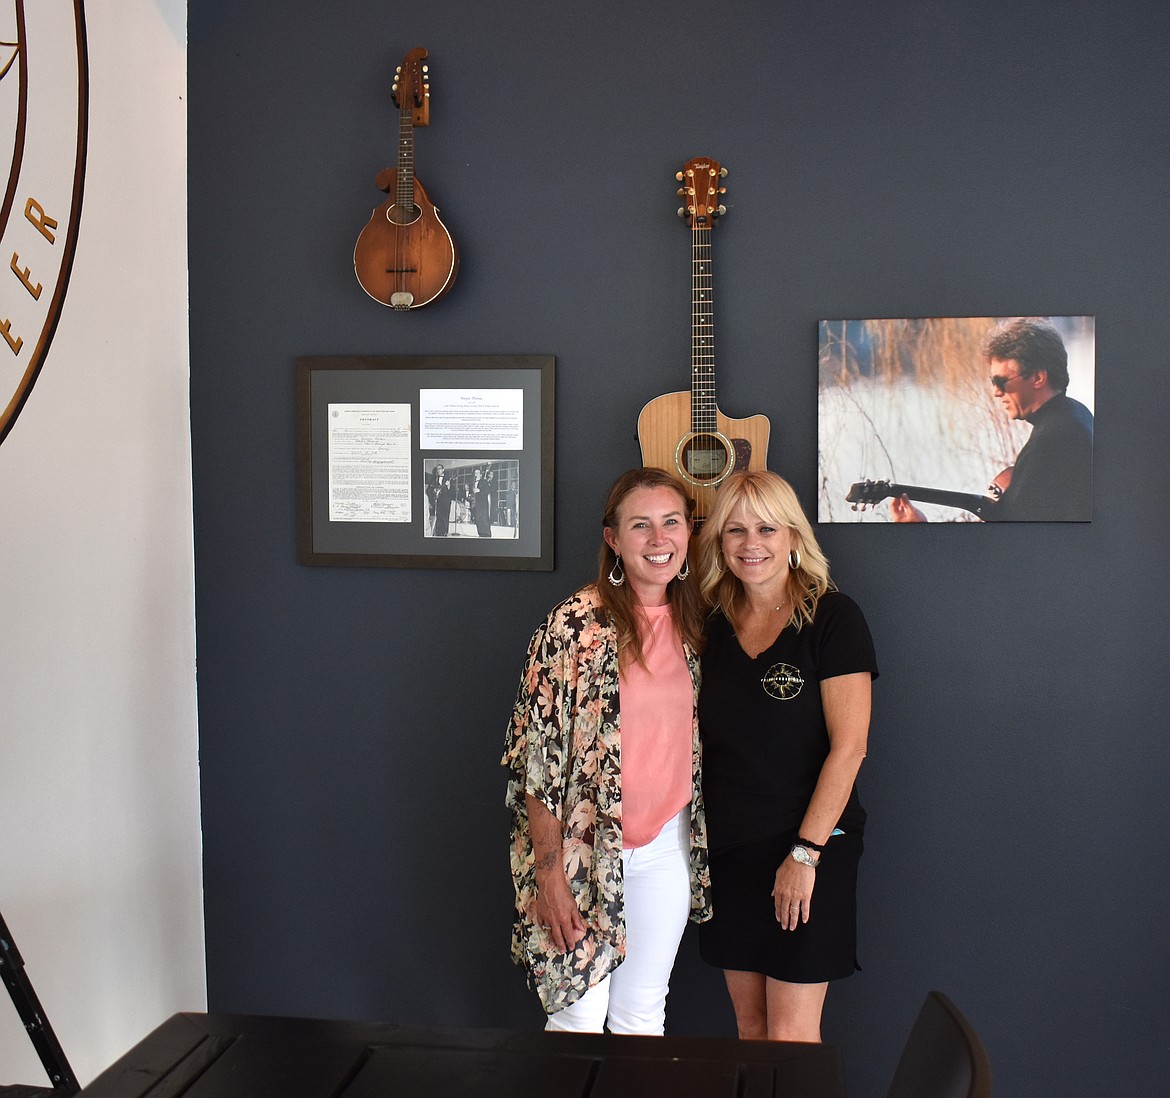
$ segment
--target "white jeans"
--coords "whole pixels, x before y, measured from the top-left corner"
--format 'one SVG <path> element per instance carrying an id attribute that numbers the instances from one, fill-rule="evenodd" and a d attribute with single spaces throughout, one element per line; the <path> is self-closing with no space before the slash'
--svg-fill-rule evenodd
<path id="1" fill-rule="evenodd" d="M 647 846 L 623 850 L 623 897 L 627 944 L 625 960 L 601 982 L 589 989 L 581 999 L 548 1017 L 545 1030 L 603 1033 L 607 1020 L 610 1032 L 617 1034 L 663 1035 L 670 975 L 690 911 L 689 839 L 690 835 L 690 808 L 688 804 Z"/>

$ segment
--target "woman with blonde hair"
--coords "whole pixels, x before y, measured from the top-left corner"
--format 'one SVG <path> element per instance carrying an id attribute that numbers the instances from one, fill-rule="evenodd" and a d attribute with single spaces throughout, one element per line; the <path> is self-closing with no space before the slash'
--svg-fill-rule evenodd
<path id="1" fill-rule="evenodd" d="M 735 472 L 722 486 L 699 540 L 698 565 L 703 593 L 714 606 L 707 633 L 699 711 L 703 751 L 703 788 L 708 820 L 714 919 L 700 927 L 700 953 L 707 962 L 723 969 L 742 1038 L 819 1041 L 821 1013 L 829 981 L 849 975 L 856 969 L 855 888 L 865 817 L 854 783 L 866 749 L 876 660 L 868 627 L 857 605 L 832 585 L 827 561 L 791 487 L 773 472 Z"/>
<path id="2" fill-rule="evenodd" d="M 597 579 L 554 608 L 532 637 L 502 760 L 510 771 L 506 803 L 512 811 L 511 862 L 516 898 L 512 951 L 548 1014 L 546 1029 L 662 1035 L 670 974 L 688 917 L 698 921 L 709 917 L 709 882 L 699 774 L 697 699 L 703 609 L 688 557 L 692 508 L 682 484 L 664 470 L 640 467 L 626 473 L 611 487 L 605 507 Z"/>

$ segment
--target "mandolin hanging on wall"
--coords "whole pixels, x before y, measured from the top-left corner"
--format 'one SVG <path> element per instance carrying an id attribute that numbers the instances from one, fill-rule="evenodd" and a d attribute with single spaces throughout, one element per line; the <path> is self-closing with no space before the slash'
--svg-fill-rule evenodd
<path id="1" fill-rule="evenodd" d="M 691 229 L 691 390 L 657 396 L 643 407 L 638 419 L 638 434 L 644 465 L 665 468 L 680 476 L 695 503 L 694 518 L 697 526 L 710 514 L 718 487 L 734 470 L 765 470 L 770 424 L 764 414 L 737 421 L 724 416 L 716 404 L 713 308 L 712 231 L 716 219 L 725 211 L 720 199 L 726 188 L 721 184 L 727 170 L 710 158 L 691 159 L 676 176 L 682 185 L 678 192 L 684 203 L 677 211 Z"/>
<path id="2" fill-rule="evenodd" d="M 430 92 L 426 48 L 410 49 L 397 71 L 392 95 L 399 112 L 399 135 L 396 166 L 384 169 L 376 178 L 376 185 L 391 196 L 373 214 L 359 236 L 354 251 L 354 268 L 359 283 L 371 298 L 398 311 L 422 307 L 441 298 L 450 290 L 458 269 L 458 251 L 427 192 L 414 173 L 414 128 L 429 126 Z"/>

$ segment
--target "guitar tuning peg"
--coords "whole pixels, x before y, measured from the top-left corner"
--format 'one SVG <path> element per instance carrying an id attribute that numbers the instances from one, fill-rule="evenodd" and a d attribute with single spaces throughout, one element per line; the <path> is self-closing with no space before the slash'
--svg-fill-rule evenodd
<path id="1" fill-rule="evenodd" d="M 427 64 L 423 64 L 422 67 L 422 71 L 424 74 L 429 72 L 429 67 Z"/>
<path id="2" fill-rule="evenodd" d="M 683 172 L 681 170 L 677 172 L 676 171 L 675 176 L 676 180 L 681 181 L 683 180 L 684 176 Z"/>
<path id="3" fill-rule="evenodd" d="M 725 206 L 721 204 L 718 207 L 716 212 L 720 216 L 724 215 L 727 211 Z"/>
<path id="4" fill-rule="evenodd" d="M 714 168 L 710 168 L 709 170 L 709 174 L 712 178 L 713 177 L 717 174 Z"/>
<path id="5" fill-rule="evenodd" d="M 680 187 L 676 192 L 677 197 L 685 197 L 685 189 Z"/>
<path id="6" fill-rule="evenodd" d="M 396 74 L 400 74 L 401 72 L 401 65 L 397 65 L 399 66 L 396 66 Z"/>
<path id="7" fill-rule="evenodd" d="M 677 211 L 677 215 L 682 219 L 685 215 L 685 207 L 680 206 Z"/>
<path id="8" fill-rule="evenodd" d="M 728 173 L 728 169 L 722 166 L 719 173 L 721 178 L 725 178 Z"/>

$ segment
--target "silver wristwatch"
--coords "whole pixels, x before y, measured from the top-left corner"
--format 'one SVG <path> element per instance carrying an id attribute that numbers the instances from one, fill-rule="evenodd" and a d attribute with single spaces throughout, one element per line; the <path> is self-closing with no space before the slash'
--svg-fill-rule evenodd
<path id="1" fill-rule="evenodd" d="M 793 846 L 790 852 L 791 857 L 799 863 L 806 865 L 815 869 L 819 863 L 819 858 L 815 852 L 802 845 L 798 844 Z"/>

